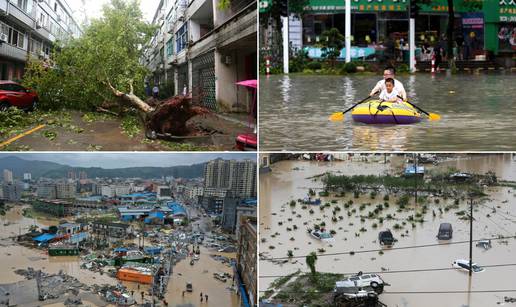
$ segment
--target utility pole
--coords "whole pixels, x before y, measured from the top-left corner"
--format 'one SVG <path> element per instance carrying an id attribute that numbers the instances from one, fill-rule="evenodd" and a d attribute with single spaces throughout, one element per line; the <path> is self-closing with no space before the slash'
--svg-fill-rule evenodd
<path id="1" fill-rule="evenodd" d="M 347 63 L 351 62 L 351 0 L 345 0 L 345 62 Z"/>
<path id="2" fill-rule="evenodd" d="M 409 68 L 411 73 L 414 73 L 416 71 L 415 66 L 415 18 L 418 13 L 418 7 L 414 0 L 410 0 L 409 13 Z"/>
<path id="3" fill-rule="evenodd" d="M 413 155 L 414 163 L 413 162 L 414 168 L 414 178 L 415 194 L 415 205 L 417 206 L 418 199 L 417 198 L 417 192 L 418 186 L 417 188 L 418 170 L 417 162 L 418 158 L 418 154 L 414 153 Z"/>
<path id="4" fill-rule="evenodd" d="M 472 254 L 473 250 L 472 246 L 473 236 L 473 199 L 471 195 L 470 200 L 470 233 L 469 252 L 469 276 L 473 275 L 472 274 Z"/>
<path id="5" fill-rule="evenodd" d="M 288 0 L 282 0 L 281 6 L 281 10 L 280 15 L 281 13 L 282 27 L 283 49 L 283 70 L 285 74 L 289 74 L 289 21 L 288 4 Z"/>

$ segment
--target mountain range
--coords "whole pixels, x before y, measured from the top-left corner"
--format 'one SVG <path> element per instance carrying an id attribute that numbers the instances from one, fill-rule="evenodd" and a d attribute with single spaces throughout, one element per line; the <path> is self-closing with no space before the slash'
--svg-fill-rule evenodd
<path id="1" fill-rule="evenodd" d="M 195 178 L 202 177 L 204 173 L 204 167 L 206 163 L 202 163 L 190 165 L 175 166 L 167 167 L 137 167 L 108 169 L 97 167 L 74 167 L 67 165 L 47 161 L 25 160 L 21 158 L 13 156 L 8 156 L 4 158 L 0 158 L 0 171 L 7 169 L 12 171 L 15 178 L 22 179 L 24 173 L 31 173 L 33 180 L 41 177 L 52 178 L 67 178 L 68 172 L 72 171 L 78 173 L 82 171 L 86 172 L 88 178 L 104 177 L 109 178 L 130 178 L 137 177 L 145 179 L 156 178 L 160 178 L 163 176 L 172 176 L 178 178 Z"/>

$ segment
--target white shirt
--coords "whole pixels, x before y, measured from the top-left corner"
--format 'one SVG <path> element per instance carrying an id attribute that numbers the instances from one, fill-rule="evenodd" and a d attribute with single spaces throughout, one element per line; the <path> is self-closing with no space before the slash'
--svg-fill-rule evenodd
<path id="1" fill-rule="evenodd" d="M 385 101 L 397 101 L 400 99 L 397 97 L 399 94 L 399 93 L 394 87 L 393 90 L 392 89 L 391 93 L 388 93 L 386 89 L 382 90 L 382 91 L 379 96 L 379 99 Z"/>
<path id="2" fill-rule="evenodd" d="M 399 80 L 394 79 L 394 86 L 393 93 L 395 90 L 398 94 L 398 95 L 402 96 L 404 100 L 408 99 L 403 85 Z M 376 85 L 373 89 L 372 92 L 386 91 L 385 82 L 385 80 L 379 80 Z"/>

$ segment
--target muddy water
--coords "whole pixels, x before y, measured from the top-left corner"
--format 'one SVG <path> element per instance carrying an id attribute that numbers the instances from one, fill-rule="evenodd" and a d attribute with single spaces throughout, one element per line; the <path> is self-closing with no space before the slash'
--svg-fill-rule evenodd
<path id="1" fill-rule="evenodd" d="M 231 306 L 235 307 L 239 306 L 239 302 L 238 297 L 235 292 L 230 290 L 232 283 L 231 279 L 227 280 L 226 284 L 213 278 L 213 273 L 221 272 L 220 273 L 226 272 L 232 274 L 232 268 L 215 260 L 208 255 L 213 254 L 217 254 L 229 257 L 235 258 L 235 254 L 227 253 L 218 253 L 200 246 L 200 258 L 192 267 L 189 258 L 182 260 L 174 267 L 172 275 L 167 288 L 166 299 L 171 306 L 175 306 L 189 304 L 192 306 Z M 193 292 L 185 292 L 184 296 L 182 295 L 186 287 L 186 282 L 191 282 L 193 286 Z M 200 293 L 208 294 L 208 304 L 206 301 L 200 302 Z"/>
<path id="2" fill-rule="evenodd" d="M 27 232 L 31 225 L 37 225 L 41 227 L 59 224 L 57 219 L 37 218 L 27 218 L 22 215 L 23 206 L 16 206 L 7 212 L 5 216 L 0 216 L 0 237 L 0 261 L 8 269 L 3 271 L 0 275 L 0 283 L 9 283 L 24 280 L 24 277 L 13 273 L 17 269 L 25 269 L 32 266 L 35 269 L 39 269 L 52 274 L 59 273 L 60 270 L 76 278 L 80 281 L 88 285 L 105 283 L 110 284 L 117 284 L 116 279 L 86 270 L 80 269 L 80 257 L 49 257 L 46 251 L 33 248 L 28 248 L 14 243 L 10 238 L 19 234 Z"/>
<path id="3" fill-rule="evenodd" d="M 344 219 L 335 223 L 331 221 L 333 205 L 323 211 L 313 205 L 314 213 L 310 213 L 299 205 L 292 209 L 286 203 L 291 200 L 305 197 L 309 186 L 315 188 L 322 187 L 322 182 L 305 178 L 324 172 L 328 169 L 339 170 L 346 174 L 371 174 L 371 163 L 336 162 L 329 164 L 319 164 L 315 162 L 285 161 L 272 165 L 272 173 L 260 176 L 260 238 L 266 238 L 266 243 L 260 243 L 260 252 L 272 257 L 285 257 L 290 249 L 295 256 L 303 256 L 322 247 L 327 251 L 319 256 L 316 266 L 318 271 L 348 273 L 363 271 L 401 270 L 433 268 L 449 268 L 454 259 L 468 259 L 469 249 L 467 244 L 398 250 L 385 249 L 382 256 L 378 252 L 323 256 L 327 253 L 380 249 L 377 239 L 378 230 L 390 228 L 398 240 L 397 247 L 437 243 L 436 236 L 440 222 L 453 223 L 454 235 L 453 241 L 469 240 L 469 222 L 458 219 L 456 208 L 440 215 L 437 208 L 452 204 L 450 200 L 428 205 L 430 209 L 424 217 L 425 222 L 413 228 L 409 222 L 400 230 L 393 230 L 394 223 L 400 224 L 416 211 L 414 207 L 402 212 L 396 212 L 395 197 L 391 196 L 389 209 L 383 211 L 380 215 L 392 214 L 395 220 L 386 220 L 375 230 L 371 225 L 379 221 L 367 219 L 360 221 L 360 215 L 367 215 L 376 205 L 384 202 L 381 194 L 373 200 L 367 194 L 356 200 L 351 195 L 337 199 L 342 210 L 336 215 L 343 215 Z M 381 301 L 390 306 L 460 306 L 466 304 L 473 306 L 496 306 L 496 302 L 509 293 L 445 294 L 441 295 L 391 294 L 386 292 L 444 291 L 457 290 L 488 290 L 513 288 L 516 266 L 508 267 L 488 268 L 483 272 L 474 275 L 470 282 L 467 273 L 452 270 L 414 273 L 382 273 L 383 279 L 391 285 L 381 297 Z M 506 188 L 498 188 L 489 190 L 490 196 L 483 206 L 475 205 L 474 239 L 503 235 L 507 236 L 516 234 L 516 191 Z M 510 239 L 506 245 L 493 240 L 493 249 L 486 251 L 473 247 L 474 261 L 481 265 L 514 263 L 515 241 Z M 307 271 L 304 256 L 282 265 L 273 264 L 269 261 L 260 260 L 260 276 L 288 274 L 297 270 Z M 305 229 L 323 221 L 327 224 L 326 228 L 337 232 L 334 243 L 323 243 L 310 237 Z M 492 157 L 477 158 L 471 169 L 467 167 L 467 162 L 454 161 L 449 163 L 460 166 L 465 171 L 474 171 L 479 164 L 488 163 L 500 164 L 504 167 L 514 168 L 515 162 L 499 158 L 497 163 L 492 162 Z M 342 203 L 353 199 L 355 212 L 349 219 Z M 260 278 L 260 291 L 266 290 L 274 278 Z M 468 209 L 467 202 L 461 202 L 459 211 Z M 373 204 L 360 211 L 359 207 L 363 202 Z M 287 226 L 292 228 L 296 223 L 298 230 L 286 231 Z M 501 206 L 492 214 L 490 207 Z M 335 198 L 323 198 L 323 203 Z M 433 217 L 432 210 L 436 210 L 437 217 Z M 276 232 L 280 234 L 274 238 L 270 236 Z M 378 166 L 385 169 L 391 164 Z M 368 231 L 359 232 L 362 227 Z M 394 172 L 398 167 L 391 168 Z M 295 166 L 301 170 L 295 171 Z"/>
<path id="4" fill-rule="evenodd" d="M 376 76 L 334 76 L 296 75 L 263 77 L 260 81 L 260 145 L 263 150 L 301 150 L 305 151 L 336 150 L 357 150 L 458 151 L 463 150 L 474 151 L 515 150 L 516 144 L 508 140 L 513 136 L 516 125 L 513 120 L 516 115 L 516 106 L 511 99 L 516 79 L 514 74 L 489 74 L 457 75 L 450 77 L 440 74 L 433 78 L 428 73 L 409 76 L 399 76 L 399 80 L 403 82 L 408 95 L 412 102 L 428 112 L 433 112 L 442 115 L 441 120 L 430 122 L 426 120 L 418 124 L 410 125 L 377 126 L 354 123 L 348 114 L 343 122 L 331 122 L 327 120 L 331 113 L 345 110 L 367 96 L 380 77 Z"/>

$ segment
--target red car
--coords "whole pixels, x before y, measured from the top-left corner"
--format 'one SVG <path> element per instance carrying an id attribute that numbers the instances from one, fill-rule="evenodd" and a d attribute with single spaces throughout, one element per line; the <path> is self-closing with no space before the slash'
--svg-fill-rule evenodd
<path id="1" fill-rule="evenodd" d="M 12 106 L 30 111 L 34 109 L 38 101 L 38 97 L 37 93 L 31 90 L 26 88 L 15 82 L 11 81 L 0 81 L 0 111 L 4 111 Z"/>

